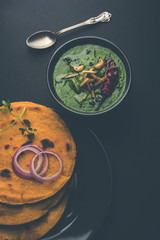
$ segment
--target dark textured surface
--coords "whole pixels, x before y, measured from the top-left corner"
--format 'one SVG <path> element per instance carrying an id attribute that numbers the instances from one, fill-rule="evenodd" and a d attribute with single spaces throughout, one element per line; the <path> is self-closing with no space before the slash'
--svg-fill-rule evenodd
<path id="1" fill-rule="evenodd" d="M 0 0 L 0 99 L 5 99 L 10 98 L 11 101 L 20 101 L 27 100 L 35 102 L 58 109 L 58 105 L 51 96 L 48 89 L 46 81 L 46 71 L 49 60 L 56 49 L 66 41 L 79 36 L 91 35 L 105 38 L 113 42 L 121 48 L 129 59 L 132 70 L 132 82 L 130 90 L 123 102 L 112 111 L 103 115 L 90 119 L 80 119 L 75 116 L 69 116 L 70 121 L 77 121 L 77 124 L 85 124 L 91 128 L 100 138 L 104 146 L 108 153 L 112 169 L 113 179 L 113 198 L 110 213 L 94 240 L 118 240 L 116 239 L 131 240 L 156 240 L 160 239 L 159 221 L 160 217 L 160 197 L 159 188 L 160 182 L 159 139 L 160 131 L 159 124 L 160 120 L 159 109 L 160 96 L 159 92 L 160 86 L 159 82 L 158 53 L 159 44 L 158 39 L 159 26 L 158 23 L 158 8 L 156 1 L 106 0 L 93 1 L 89 0 L 46 0 Z M 46 29 L 57 31 L 63 28 L 85 20 L 92 16 L 96 16 L 105 9 L 113 14 L 111 23 L 104 23 L 78 29 L 60 36 L 55 46 L 49 49 L 39 51 L 28 48 L 25 44 L 26 37 L 37 30 Z"/>

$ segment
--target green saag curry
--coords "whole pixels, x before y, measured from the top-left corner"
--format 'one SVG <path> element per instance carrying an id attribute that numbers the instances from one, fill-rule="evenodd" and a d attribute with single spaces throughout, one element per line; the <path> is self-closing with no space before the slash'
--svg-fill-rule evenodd
<path id="1" fill-rule="evenodd" d="M 107 48 L 97 45 L 89 44 L 85 44 L 74 47 L 65 52 L 60 58 L 56 64 L 53 74 L 53 84 L 56 92 L 59 97 L 65 105 L 71 109 L 81 112 L 88 113 L 100 112 L 106 110 L 116 104 L 120 100 L 123 95 L 125 91 L 126 85 L 126 72 L 125 67 L 123 63 L 119 57 L 111 50 Z"/>

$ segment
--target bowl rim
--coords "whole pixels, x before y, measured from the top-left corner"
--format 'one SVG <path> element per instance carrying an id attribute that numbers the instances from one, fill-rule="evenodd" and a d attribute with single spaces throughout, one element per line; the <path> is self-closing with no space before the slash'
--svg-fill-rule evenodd
<path id="1" fill-rule="evenodd" d="M 74 38 L 64 43 L 59 47 L 56 50 L 53 54 L 49 61 L 47 68 L 47 84 L 50 92 L 54 99 L 65 109 L 75 114 L 77 114 L 85 116 L 93 116 L 103 114 L 107 112 L 108 112 L 116 107 L 120 104 L 127 94 L 130 88 L 132 76 L 132 73 L 131 66 L 128 59 L 122 50 L 115 44 L 111 41 L 107 39 L 101 37 L 95 36 L 82 36 L 80 37 Z M 127 86 L 121 98 L 112 106 L 107 109 L 102 110 L 104 111 L 97 112 L 93 112 L 89 113 L 85 112 L 81 112 L 73 109 L 69 107 L 64 103 L 58 99 L 57 98 L 53 92 L 51 87 L 50 82 L 49 74 L 52 61 L 57 53 L 64 47 L 69 44 L 73 42 L 75 42 L 80 40 L 83 39 L 96 39 L 101 41 L 106 42 L 110 44 L 120 52 L 125 60 L 127 64 L 128 68 L 129 75 L 128 82 Z"/>

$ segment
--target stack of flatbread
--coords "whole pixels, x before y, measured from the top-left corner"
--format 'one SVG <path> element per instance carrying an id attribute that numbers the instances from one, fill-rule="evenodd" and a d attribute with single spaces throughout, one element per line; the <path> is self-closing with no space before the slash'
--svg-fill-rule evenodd
<path id="1" fill-rule="evenodd" d="M 37 104 L 29 102 L 17 102 L 11 103 L 12 111 L 12 115 L 8 112 L 0 112 L 0 131 L 6 128 L 20 115 L 24 107 L 27 107 L 22 117 L 25 122 L 29 122 L 31 127 L 36 129 L 33 140 L 29 140 L 26 131 L 23 135 L 19 129 L 24 127 L 23 122 L 19 119 L 9 128 L 0 134 L 0 240 L 35 240 L 40 238 L 53 228 L 62 216 L 67 204 L 67 189 L 66 185 L 72 175 L 75 166 L 76 148 L 74 141 L 67 127 L 61 118 L 57 114 L 47 107 Z M 13 156 L 17 150 L 23 146 L 29 144 L 34 144 L 46 150 L 54 152 L 58 154 L 62 160 L 63 164 L 63 170 L 59 178 L 53 181 L 41 182 L 38 181 L 33 178 L 29 180 L 18 176 L 15 172 L 12 165 Z M 17 160 L 19 164 L 24 170 L 29 170 L 30 159 L 34 156 L 33 152 L 27 151 L 22 153 Z M 56 158 L 52 157 L 49 160 L 49 168 L 45 176 L 48 177 L 56 173 L 59 168 L 59 164 Z M 4 109 L 3 105 L 0 109 Z"/>

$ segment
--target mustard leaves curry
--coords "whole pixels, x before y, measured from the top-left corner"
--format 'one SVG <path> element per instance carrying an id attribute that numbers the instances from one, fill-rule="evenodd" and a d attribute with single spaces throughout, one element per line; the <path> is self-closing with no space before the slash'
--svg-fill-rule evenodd
<path id="1" fill-rule="evenodd" d="M 103 111 L 111 107 L 117 103 L 123 95 L 125 90 L 126 84 L 126 72 L 125 67 L 121 59 L 111 50 L 107 48 L 98 45 L 88 44 L 83 45 L 75 46 L 64 53 L 59 59 L 55 66 L 53 74 L 53 84 L 56 92 L 59 97 L 66 106 L 74 110 L 81 112 L 85 112 L 90 113 Z"/>

